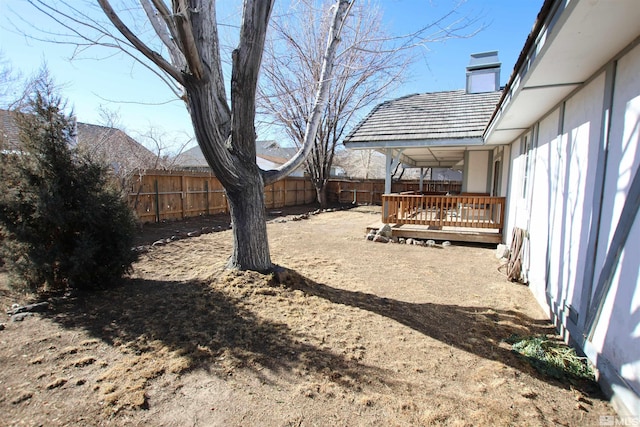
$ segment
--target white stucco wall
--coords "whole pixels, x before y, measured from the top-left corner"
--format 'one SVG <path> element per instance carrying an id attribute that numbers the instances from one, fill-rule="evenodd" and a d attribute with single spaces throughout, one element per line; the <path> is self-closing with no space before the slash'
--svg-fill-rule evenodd
<path id="1" fill-rule="evenodd" d="M 506 237 L 506 241 L 510 246 L 512 239 L 512 232 L 515 227 L 524 229 L 528 229 L 530 200 L 524 192 L 524 184 L 526 165 L 530 160 L 524 151 L 523 141 L 525 137 L 531 139 L 533 133 L 530 131 L 524 133 L 510 145 L 507 151 L 510 156 L 505 155 L 505 158 L 509 159 L 510 165 L 508 189 L 506 197 L 508 204 L 505 223 L 506 227 L 503 233 Z M 531 182 L 532 172 L 530 172 L 528 188 L 531 188 Z"/>
<path id="2" fill-rule="evenodd" d="M 503 231 L 504 238 L 507 245 L 511 245 L 512 241 L 512 233 L 515 226 L 515 222 L 518 215 L 518 208 L 520 204 L 520 200 L 522 191 L 522 164 L 524 157 L 521 150 L 521 146 L 518 139 L 509 146 L 509 155 L 505 155 L 505 159 L 509 164 L 509 182 L 506 188 L 507 208 L 505 218 L 505 228 Z"/>
<path id="3" fill-rule="evenodd" d="M 558 186 L 555 190 L 555 202 L 549 214 L 555 219 L 551 233 L 551 250 L 548 257 L 553 260 L 562 260 L 562 263 L 551 263 L 552 268 L 549 272 L 548 291 L 559 307 L 558 316 L 567 316 L 566 310 L 571 306 L 580 317 L 587 314 L 579 312 L 589 233 L 595 181 L 595 173 L 601 129 L 605 77 L 602 73 L 567 101 L 565 105 L 560 148 L 553 155 L 561 165 L 557 179 Z"/>
<path id="4" fill-rule="evenodd" d="M 597 248 L 595 281 L 597 281 L 616 229 L 620 222 L 620 216 L 632 180 L 640 165 L 640 46 L 638 46 L 618 61 L 613 102 L 610 138 L 603 198 L 600 237 Z M 618 263 L 610 291 L 605 301 L 604 308 L 593 339 L 593 346 L 620 374 L 624 381 L 632 387 L 636 394 L 640 394 L 640 291 L 638 287 L 640 275 L 640 221 L 637 214 Z M 640 404 L 636 403 L 636 414 L 640 414 Z"/>
<path id="5" fill-rule="evenodd" d="M 488 178 L 490 173 L 489 168 L 489 162 L 491 151 L 485 150 L 480 151 L 468 151 L 465 156 L 465 164 L 463 180 L 463 192 L 474 193 L 487 193 L 491 190 L 488 187 Z"/>
<path id="6" fill-rule="evenodd" d="M 640 47 L 636 47 L 618 60 L 613 83 L 613 101 L 607 160 L 599 150 L 603 140 L 603 112 L 607 90 L 606 71 L 596 75 L 568 99 L 541 118 L 531 130 L 534 139 L 527 190 L 523 195 L 523 183 L 526 157 L 522 150 L 522 136 L 511 143 L 509 195 L 505 234 L 510 242 L 513 226 L 528 229 L 528 256 L 525 263 L 531 291 L 544 309 L 548 310 L 563 332 L 572 333 L 575 340 L 583 343 L 583 348 L 593 363 L 600 369 L 611 388 L 624 402 L 624 407 L 636 416 L 640 416 L 640 293 L 638 288 L 640 273 L 640 219 L 623 219 L 634 223 L 615 271 L 614 279 L 592 341 L 583 340 L 582 331 L 585 319 L 593 307 L 591 299 L 596 289 L 633 178 L 640 165 Z M 598 161 L 604 165 L 604 176 L 597 176 Z M 594 264 L 595 270 L 593 280 L 586 273 Z M 600 185 L 603 190 L 602 203 L 598 197 Z M 600 227 L 592 220 L 600 215 Z"/>
<path id="7" fill-rule="evenodd" d="M 506 197 L 508 193 L 509 185 L 509 162 L 511 155 L 511 146 L 504 146 L 502 153 L 502 181 L 500 187 L 500 192 L 499 197 Z"/>
<path id="8" fill-rule="evenodd" d="M 553 234 L 556 224 L 560 222 L 557 206 L 558 199 L 555 195 L 560 165 L 558 152 L 561 139 L 558 135 L 558 127 L 560 115 L 559 109 L 556 109 L 539 123 L 538 128 L 537 142 L 534 149 L 535 161 L 531 163 L 533 165 L 531 193 L 531 204 L 535 214 L 528 217 L 530 234 L 529 247 L 530 258 L 529 263 L 531 267 L 528 272 L 528 278 L 530 282 L 530 288 L 536 298 L 544 308 L 548 310 L 546 298 L 546 282 L 548 274 L 547 263 L 547 258 L 553 242 L 549 241 L 548 235 Z M 523 216 L 528 212 L 519 212 Z M 555 266 L 550 266 L 552 270 Z"/>

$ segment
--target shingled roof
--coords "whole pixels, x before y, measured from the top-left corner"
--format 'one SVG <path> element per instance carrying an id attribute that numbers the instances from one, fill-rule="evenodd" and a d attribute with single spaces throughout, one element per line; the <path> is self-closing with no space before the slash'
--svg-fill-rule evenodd
<path id="1" fill-rule="evenodd" d="M 298 150 L 294 147 L 281 147 L 276 141 L 268 140 L 258 140 L 256 143 L 256 156 L 266 160 L 275 164 L 283 164 L 295 155 Z M 174 161 L 175 166 L 190 168 L 208 167 L 208 164 L 199 146 L 196 146 L 179 154 Z"/>
<path id="2" fill-rule="evenodd" d="M 381 143 L 419 141 L 438 141 L 449 144 L 459 141 L 463 144 L 472 139 L 480 140 L 487 124 L 501 96 L 501 91 L 470 94 L 463 90 L 416 94 L 385 102 L 377 106 L 344 140 L 346 146 L 361 146 L 370 144 L 373 149 Z"/>
<path id="3" fill-rule="evenodd" d="M 16 149 L 18 141 L 19 129 L 16 121 L 14 117 L 15 113 L 5 110 L 0 110 L 0 142 L 3 146 L 4 149 Z"/>
<path id="4" fill-rule="evenodd" d="M 77 123 L 77 144 L 82 147 L 93 157 L 104 161 L 116 168 L 129 170 L 151 168 L 157 167 L 157 156 L 120 129 L 84 123 Z M 15 115 L 20 113 L 0 109 L 0 140 L 5 142 L 7 149 L 19 149 L 19 130 Z"/>

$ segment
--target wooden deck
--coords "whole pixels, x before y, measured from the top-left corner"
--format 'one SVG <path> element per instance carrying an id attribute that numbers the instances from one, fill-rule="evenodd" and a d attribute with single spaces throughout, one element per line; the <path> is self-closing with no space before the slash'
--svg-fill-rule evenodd
<path id="1" fill-rule="evenodd" d="M 492 197 L 480 195 L 468 195 L 446 196 L 411 194 L 386 194 L 381 197 L 383 201 L 382 214 L 382 224 L 390 224 L 392 228 L 392 235 L 398 237 L 473 242 L 482 243 L 501 243 L 506 199 L 502 197 Z M 373 224 L 368 230 L 380 228 L 381 224 Z"/>
<path id="2" fill-rule="evenodd" d="M 392 236 L 397 237 L 420 239 L 428 239 L 440 241 L 451 241 L 496 244 L 502 243 L 502 233 L 497 232 L 499 230 L 466 228 L 460 227 L 445 227 L 441 229 L 431 226 L 416 225 L 396 224 L 389 224 L 392 228 Z M 384 224 L 379 222 L 367 226 L 367 233 L 372 230 L 376 231 L 381 228 Z"/>

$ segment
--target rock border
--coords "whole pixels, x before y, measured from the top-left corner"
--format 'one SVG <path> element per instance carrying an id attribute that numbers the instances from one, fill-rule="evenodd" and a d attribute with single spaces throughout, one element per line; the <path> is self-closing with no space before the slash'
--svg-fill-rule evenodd
<path id="1" fill-rule="evenodd" d="M 232 229 L 233 224 L 229 224 L 229 226 L 203 227 L 201 229 L 188 232 L 177 232 L 169 238 L 160 239 L 150 244 L 135 246 L 130 249 L 138 254 L 143 254 L 148 252 L 153 248 L 166 245 L 173 242 L 212 233 L 224 231 Z M 296 215 L 291 215 L 281 218 L 279 217 L 271 220 L 267 220 L 267 224 L 272 223 L 285 223 L 289 221 L 297 221 L 306 220 L 313 216 L 320 214 L 344 210 L 349 209 L 340 207 L 338 208 L 316 209 L 316 210 Z M 281 213 L 279 210 L 277 213 Z"/>
<path id="2" fill-rule="evenodd" d="M 438 245 L 435 240 L 429 239 L 405 238 L 392 236 L 392 230 L 390 224 L 384 224 L 381 228 L 376 231 L 371 229 L 368 234 L 364 235 L 366 240 L 379 243 L 391 243 L 411 245 L 436 248 L 447 248 L 453 244 L 449 241 L 444 241 Z"/>

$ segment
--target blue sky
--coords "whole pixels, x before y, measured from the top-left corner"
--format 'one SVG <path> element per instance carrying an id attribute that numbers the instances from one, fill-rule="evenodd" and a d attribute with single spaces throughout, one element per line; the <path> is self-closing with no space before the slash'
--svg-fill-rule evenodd
<path id="1" fill-rule="evenodd" d="M 26 75 L 32 75 L 45 61 L 56 82 L 64 86 L 62 92 L 73 106 L 79 121 L 100 124 L 99 105 L 118 112 L 124 129 L 135 137 L 151 128 L 165 133 L 165 144 L 176 147 L 192 135 L 191 123 L 183 103 L 176 100 L 172 93 L 159 79 L 119 53 L 101 60 L 88 59 L 68 61 L 74 50 L 71 46 L 30 40 L 16 33 L 8 19 L 18 23 L 13 12 L 27 17 L 32 24 L 41 28 L 52 28 L 50 21 L 36 13 L 22 0 L 0 0 L 0 50 L 13 67 Z M 524 42 L 532 27 L 543 0 L 468 0 L 458 9 L 459 16 L 477 17 L 476 26 L 484 26 L 483 30 L 471 38 L 452 39 L 444 42 L 429 44 L 410 71 L 408 81 L 391 94 L 393 98 L 415 93 L 461 89 L 465 84 L 465 68 L 472 53 L 497 50 L 502 64 L 501 81 L 503 85 L 507 82 Z M 448 0 L 380 0 L 385 22 L 394 34 L 406 34 L 433 21 L 451 9 L 458 1 Z M 236 1 L 224 0 L 229 8 L 228 16 L 237 15 Z M 257 135 L 262 139 L 274 135 Z M 226 15 L 219 13 L 219 20 Z"/>

